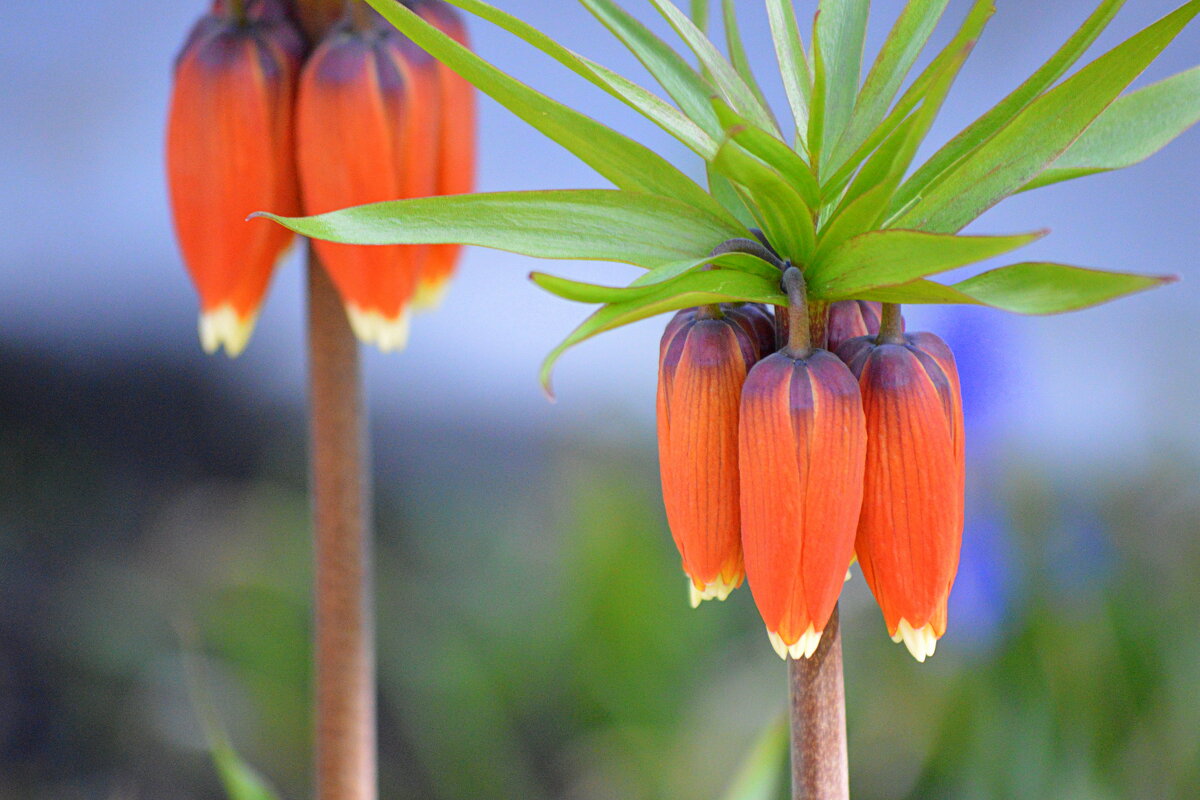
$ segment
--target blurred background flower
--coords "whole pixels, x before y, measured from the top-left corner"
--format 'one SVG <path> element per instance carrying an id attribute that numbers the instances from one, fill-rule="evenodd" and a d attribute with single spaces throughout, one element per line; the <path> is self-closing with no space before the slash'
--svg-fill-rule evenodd
<path id="1" fill-rule="evenodd" d="M 0 33 L 1 116 L 0 257 L 0 798 L 213 798 L 219 791 L 185 687 L 177 626 L 199 630 L 207 676 L 235 743 L 292 799 L 308 794 L 308 539 L 304 452 L 301 272 L 293 261 L 281 269 L 250 348 L 238 362 L 205 359 L 195 340 L 195 302 L 173 243 L 160 153 L 171 60 L 203 3 L 171 3 L 149 14 L 139 4 L 103 0 L 81 5 L 17 4 Z M 660 320 L 627 327 L 565 358 L 555 379 L 561 402 L 547 407 L 535 377 L 543 353 L 576 323 L 581 312 L 524 282 L 530 260 L 471 249 L 441 313 L 416 318 L 410 350 L 398 357 L 366 353 L 378 494 L 382 795 L 389 798 L 717 798 L 759 731 L 779 713 L 785 674 L 767 647 L 747 592 L 692 612 L 662 512 L 654 457 L 654 385 Z M 972 228 L 1000 234 L 1052 226 L 1026 257 L 1185 276 L 1181 285 L 1066 318 L 1019 319 L 984 310 L 906 310 L 910 329 L 939 331 L 958 355 L 968 417 L 968 521 L 949 634 L 923 668 L 888 642 L 861 576 L 849 583 L 843 609 L 855 797 L 1195 798 L 1200 777 L 1200 642 L 1190 634 L 1200 599 L 1200 351 L 1191 345 L 1200 284 L 1193 266 L 1200 247 L 1200 131 L 1194 130 L 1145 165 L 1016 197 Z M 929 141 L 942 142 L 1030 73 L 1094 7 L 1090 0 L 1002 2 Z M 481 102 L 481 190 L 601 186 L 601 180 L 486 99 Z M 687 160 L 685 152 L 621 105 L 492 28 L 473 26 L 477 51 L 541 89 Z M 500 4 L 604 64 L 637 75 L 638 65 L 576 4 L 510 0 Z M 1131 2 L 1096 47 L 1109 47 L 1173 8 L 1173 0 Z M 1137 84 L 1194 66 L 1200 29 L 1192 27 Z M 747 2 L 742 30 L 755 63 L 771 63 L 761 7 Z M 621 266 L 579 265 L 569 275 L 626 277 Z M 887 21 L 879 14 L 868 47 L 878 47 Z"/>

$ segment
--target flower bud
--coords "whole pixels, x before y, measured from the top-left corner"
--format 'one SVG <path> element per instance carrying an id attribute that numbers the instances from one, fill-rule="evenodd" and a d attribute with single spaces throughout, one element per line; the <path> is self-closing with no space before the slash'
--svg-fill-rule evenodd
<path id="1" fill-rule="evenodd" d="M 657 420 L 662 488 L 668 522 L 688 577 L 693 608 L 706 598 L 724 600 L 743 580 L 738 478 L 738 411 L 743 381 L 758 356 L 758 345 L 731 313 L 716 319 L 706 311 L 690 309 L 677 315 L 668 326 L 661 343 L 657 408 Z"/>
<path id="2" fill-rule="evenodd" d="M 965 462 L 961 391 L 953 355 L 941 339 L 929 332 L 903 335 L 896 343 L 879 343 L 871 336 L 845 342 L 839 353 L 860 381 L 867 423 L 868 443 L 862 510 L 855 547 L 865 578 L 881 608 L 889 633 L 896 642 L 903 641 L 918 662 L 932 655 L 946 629 L 948 596 L 957 570 L 963 526 Z"/>
<path id="3" fill-rule="evenodd" d="M 439 96 L 436 168 L 436 195 L 452 195 L 473 192 L 475 187 L 476 145 L 475 139 L 476 117 L 476 101 L 474 87 L 449 67 L 438 61 L 436 68 Z M 417 308 L 431 309 L 439 305 L 457 265 L 462 249 L 460 244 L 442 244 L 431 247 L 429 259 L 419 283 L 414 304 Z M 418 15 L 466 48 L 470 46 L 466 27 L 458 10 L 443 0 L 408 0 L 408 4 Z"/>
<path id="4" fill-rule="evenodd" d="M 367 203 L 432 195 L 435 184 L 435 142 L 437 119 L 436 61 L 369 11 L 371 24 L 362 24 L 362 9 L 357 16 L 344 19 L 330 31 L 306 64 L 301 80 L 298 105 L 298 158 L 306 214 L 317 214 Z M 387 351 L 401 349 L 407 344 L 411 302 L 431 250 L 426 246 L 370 246 L 348 245 L 317 240 L 312 245 L 344 301 L 352 327 L 359 339 Z"/>
<path id="5" fill-rule="evenodd" d="M 750 372 L 742 393 L 739 434 L 743 544 L 747 576 L 756 603 L 776 652 L 782 657 L 809 657 L 816 649 L 836 603 L 854 553 L 855 529 L 862 497 L 866 433 L 858 384 L 843 362 L 827 351 L 818 349 L 803 358 L 793 358 L 784 350 L 761 360 Z"/>
<path id="6" fill-rule="evenodd" d="M 246 222 L 247 215 L 263 209 L 290 216 L 300 213 L 293 140 L 293 106 L 297 78 L 304 48 L 302 35 L 274 3 L 263 0 L 247 3 L 245 18 L 239 22 L 220 3 L 194 27 L 176 63 L 167 128 L 166 159 L 170 198 L 177 237 L 185 264 L 201 298 L 200 335 L 205 352 L 213 353 L 223 346 L 231 357 L 241 353 L 248 341 L 276 264 L 293 239 L 292 233 L 265 221 Z"/>

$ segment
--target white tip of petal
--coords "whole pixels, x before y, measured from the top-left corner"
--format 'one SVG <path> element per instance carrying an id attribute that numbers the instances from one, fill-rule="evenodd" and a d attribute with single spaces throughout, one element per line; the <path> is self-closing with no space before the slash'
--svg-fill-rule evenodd
<path id="1" fill-rule="evenodd" d="M 892 635 L 892 641 L 898 643 L 903 642 L 911 654 L 917 661 L 922 663 L 929 657 L 934 656 L 938 640 L 931 623 L 919 629 L 914 629 L 907 619 L 901 618 L 896 633 Z"/>
<path id="2" fill-rule="evenodd" d="M 406 309 L 398 316 L 391 319 L 386 318 L 378 311 L 367 311 L 352 305 L 347 305 L 346 310 L 352 328 L 357 338 L 365 344 L 374 345 L 384 353 L 403 350 L 407 345 L 410 333 L 411 313 Z"/>
<path id="3" fill-rule="evenodd" d="M 229 305 L 223 305 L 215 309 L 202 313 L 199 319 L 199 335 L 204 352 L 214 354 L 223 347 L 230 358 L 236 357 L 244 351 L 256 324 L 257 313 L 243 318 Z"/>
<path id="4" fill-rule="evenodd" d="M 819 646 L 823 633 L 815 631 L 814 625 L 810 625 L 806 632 L 800 636 L 796 642 L 790 645 L 786 644 L 778 633 L 768 630 L 768 637 L 776 653 L 783 659 L 790 657 L 794 660 L 811 657 Z"/>
<path id="5" fill-rule="evenodd" d="M 419 311 L 432 311 L 440 306 L 449 290 L 450 282 L 447 278 L 434 282 L 421 282 L 418 286 L 412 305 Z"/>
<path id="6" fill-rule="evenodd" d="M 693 608 L 697 608 L 704 600 L 712 600 L 725 601 L 731 593 L 740 583 L 730 583 L 719 577 L 714 581 L 706 585 L 701 589 L 697 589 L 693 580 L 689 576 L 688 581 L 690 603 Z"/>

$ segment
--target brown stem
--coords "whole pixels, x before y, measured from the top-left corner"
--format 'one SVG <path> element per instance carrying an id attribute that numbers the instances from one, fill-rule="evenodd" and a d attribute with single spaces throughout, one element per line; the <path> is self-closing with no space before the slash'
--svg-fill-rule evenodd
<path id="1" fill-rule="evenodd" d="M 244 0 L 227 0 L 226 6 L 230 15 L 235 20 L 238 25 L 244 25 L 246 22 L 246 15 L 245 11 Z"/>
<path id="2" fill-rule="evenodd" d="M 818 647 L 810 658 L 789 659 L 791 734 L 791 760 L 793 784 L 792 800 L 849 800 L 843 672 L 839 612 L 836 606 Z"/>
<path id="3" fill-rule="evenodd" d="M 808 358 L 812 351 L 812 343 L 805 282 L 800 270 L 792 265 L 784 271 L 782 284 L 789 298 L 788 315 L 788 328 L 787 355 L 796 359 Z"/>
<path id="4" fill-rule="evenodd" d="M 821 349 L 827 349 L 828 341 L 828 321 L 829 303 L 825 301 L 811 301 L 809 305 L 810 327 L 811 347 Z"/>
<path id="5" fill-rule="evenodd" d="M 311 475 L 314 528 L 315 586 L 316 800 L 375 800 L 377 794 L 376 755 L 374 628 L 371 593 L 370 488 L 366 470 L 367 454 L 358 346 L 336 291 L 311 249 L 309 259 L 309 317 Z"/>
<path id="6" fill-rule="evenodd" d="M 361 32 L 373 30 L 380 19 L 371 6 L 363 0 L 350 0 L 349 7 L 352 22 L 356 30 Z"/>
<path id="7" fill-rule="evenodd" d="M 876 341 L 880 344 L 904 344 L 904 326 L 901 308 L 899 304 L 883 303 L 882 310 L 879 335 Z"/>
<path id="8" fill-rule="evenodd" d="M 699 307 L 696 314 L 696 319 L 709 319 L 714 320 L 724 318 L 724 313 L 719 304 L 706 304 Z"/>

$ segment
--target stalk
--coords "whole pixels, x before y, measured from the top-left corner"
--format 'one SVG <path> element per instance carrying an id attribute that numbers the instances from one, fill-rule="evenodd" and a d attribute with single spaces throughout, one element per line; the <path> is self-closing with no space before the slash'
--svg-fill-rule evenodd
<path id="1" fill-rule="evenodd" d="M 310 379 L 310 475 L 313 511 L 314 562 L 315 782 L 317 800 L 377 800 L 376 683 L 370 528 L 372 511 L 359 348 L 336 290 L 310 245 L 308 253 L 308 336 Z M 311 42 L 315 44 L 344 11 L 343 0 L 294 0 L 293 6 Z"/>
<path id="2" fill-rule="evenodd" d="M 844 687 L 839 612 L 836 606 L 817 649 L 809 659 L 788 659 L 791 744 L 792 800 L 849 800 Z M 789 267 L 783 274 L 783 287 L 789 298 L 788 309 L 777 308 L 777 340 L 786 341 L 785 351 L 791 358 L 805 358 L 812 354 L 813 346 L 823 347 L 826 336 L 827 303 L 808 303 L 803 275 L 796 267 Z"/>
<path id="3" fill-rule="evenodd" d="M 880 330 L 877 340 L 878 344 L 904 344 L 904 334 L 901 308 L 899 304 L 883 303 Z"/>
<path id="4" fill-rule="evenodd" d="M 836 606 L 817 649 L 808 659 L 788 659 L 789 679 L 793 800 L 849 800 L 844 687 L 839 611 Z"/>
<path id="5" fill-rule="evenodd" d="M 340 298 L 311 249 L 308 268 L 309 314 L 311 477 L 314 526 L 315 592 L 314 638 L 316 721 L 316 796 L 318 800 L 376 800 L 377 791 L 374 625 L 369 528 L 371 501 L 369 479 L 365 468 L 367 447 L 358 344 L 349 325 Z"/>

